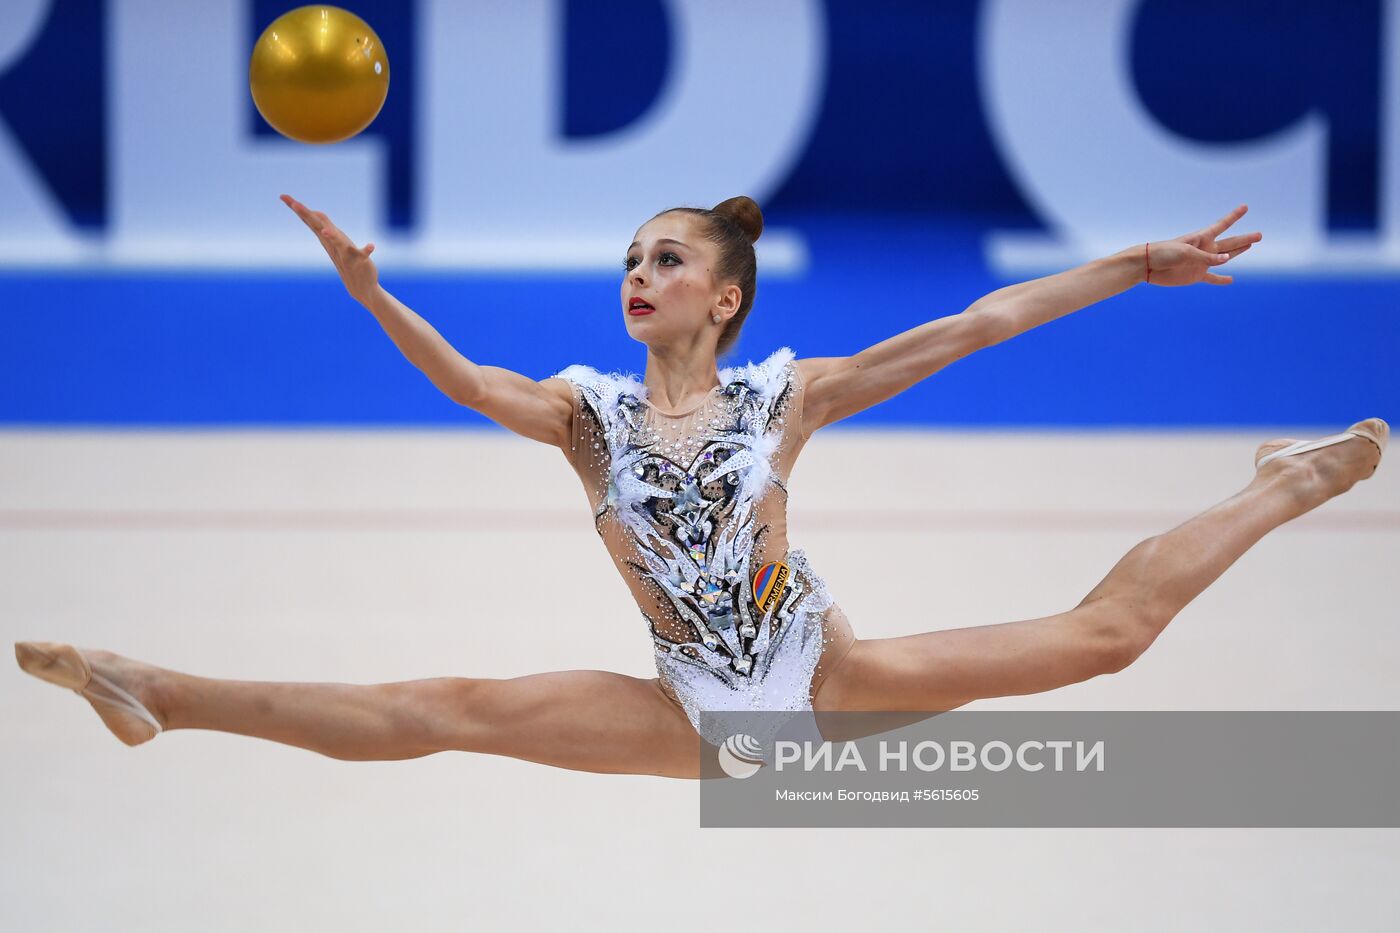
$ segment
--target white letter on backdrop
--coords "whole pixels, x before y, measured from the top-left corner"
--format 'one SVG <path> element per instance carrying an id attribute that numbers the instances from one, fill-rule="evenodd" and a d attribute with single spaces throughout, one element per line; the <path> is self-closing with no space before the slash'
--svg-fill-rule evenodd
<path id="1" fill-rule="evenodd" d="M 1134 88 L 1129 57 L 1130 26 L 1140 0 L 1077 0 L 1073 3 L 1048 3 L 1043 0 L 987 0 L 981 11 L 977 60 L 982 99 L 992 134 L 1005 165 L 1055 242 L 1077 256 L 1092 257 L 1121 249 L 1138 240 L 1176 236 L 1208 224 L 1243 202 L 1251 208 L 1240 230 L 1267 230 L 1269 249 L 1246 258 L 1260 264 L 1284 264 L 1314 257 L 1325 241 L 1326 122 L 1322 113 L 1309 112 L 1289 127 L 1258 141 L 1225 143 L 1196 142 L 1165 130 L 1144 107 Z M 1003 232 L 989 242 L 994 264 L 1000 265 L 1024 243 L 1044 242 L 1044 237 L 1016 237 Z M 1183 89 L 1187 93 L 1207 93 L 1198 87 Z"/>
<path id="2" fill-rule="evenodd" d="M 420 175 L 425 181 L 420 208 L 426 236 L 441 242 L 546 233 L 558 239 L 606 237 L 619 257 L 632 231 L 659 209 L 679 204 L 709 206 L 732 195 L 747 194 L 761 201 L 780 185 L 802 153 L 818 111 L 825 80 L 825 18 L 819 0 L 668 0 L 664 4 L 673 38 L 668 70 L 654 106 L 631 124 L 601 138 L 562 138 L 562 3 L 558 0 L 483 0 L 475 3 L 423 0 L 419 29 L 426 81 L 422 81 Z"/>

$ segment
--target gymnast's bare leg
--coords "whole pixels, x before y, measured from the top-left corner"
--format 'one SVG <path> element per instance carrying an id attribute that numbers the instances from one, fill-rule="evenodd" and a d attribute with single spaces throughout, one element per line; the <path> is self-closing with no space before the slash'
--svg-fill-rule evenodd
<path id="1" fill-rule="evenodd" d="M 266 739 L 348 761 L 401 760 L 452 750 L 503 755 L 568 769 L 605 773 L 630 773 L 674 777 L 698 777 L 700 740 L 682 712 L 661 691 L 657 682 L 603 671 L 580 670 L 543 673 L 508 679 L 449 677 L 367 685 L 339 683 L 287 683 L 203 678 L 153 666 L 106 651 L 82 650 L 92 668 L 138 699 L 167 731 L 185 729 L 212 730 Z M 91 703 L 110 729 L 130 745 L 134 735 L 144 735 L 140 721 L 107 703 Z"/>
<path id="2" fill-rule="evenodd" d="M 1376 444 L 1355 436 L 1342 443 L 1265 463 L 1242 491 L 1170 531 L 1147 539 L 1131 549 L 1074 609 L 1044 618 L 882 639 L 859 640 L 823 682 L 813 702 L 816 711 L 948 711 L 976 699 L 1038 693 L 1121 670 L 1142 654 L 1177 614 L 1265 534 L 1342 493 L 1373 473 L 1381 456 Z M 1262 444 L 1255 460 L 1287 443 L 1281 440 Z"/>

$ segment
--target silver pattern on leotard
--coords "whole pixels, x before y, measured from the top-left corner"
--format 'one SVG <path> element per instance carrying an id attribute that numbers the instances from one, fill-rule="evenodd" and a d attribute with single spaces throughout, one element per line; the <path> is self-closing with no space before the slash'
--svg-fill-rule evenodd
<path id="1" fill-rule="evenodd" d="M 833 599 L 800 550 L 790 550 L 784 557 L 790 573 L 766 612 L 760 612 L 753 595 L 756 507 L 771 485 L 784 486 L 770 463 L 785 435 L 786 406 L 780 403 L 793 385 L 793 351 L 784 346 L 760 363 L 720 370 L 721 405 L 694 436 L 682 440 L 661 437 L 647 425 L 646 388 L 635 376 L 603 373 L 578 363 L 557 374 L 575 385 L 603 432 L 608 460 L 606 499 L 597 506 L 598 517 L 610 512 L 626 529 L 633 564 L 665 594 L 664 606 L 685 624 L 686 638 L 666 638 L 643 610 L 653 638 L 658 675 L 671 687 L 696 730 L 714 745 L 736 730 L 732 714 L 721 723 L 706 722 L 708 711 L 790 711 L 811 709 L 810 686 L 823 646 L 821 617 Z M 754 717 L 746 730 L 765 743 L 782 720 L 778 717 Z"/>

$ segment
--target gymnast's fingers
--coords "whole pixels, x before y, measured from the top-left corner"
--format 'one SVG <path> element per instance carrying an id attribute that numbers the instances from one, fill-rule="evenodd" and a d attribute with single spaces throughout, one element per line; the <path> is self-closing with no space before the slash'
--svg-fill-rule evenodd
<path id="1" fill-rule="evenodd" d="M 1241 205 L 1236 208 L 1227 214 L 1214 224 L 1207 228 L 1204 232 L 1213 237 L 1217 236 L 1235 222 L 1247 212 L 1247 205 Z"/>

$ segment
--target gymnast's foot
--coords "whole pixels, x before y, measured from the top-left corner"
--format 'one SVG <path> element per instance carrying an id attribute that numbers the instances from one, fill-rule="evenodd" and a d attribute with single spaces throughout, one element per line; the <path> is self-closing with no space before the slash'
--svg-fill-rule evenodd
<path id="1" fill-rule="evenodd" d="M 134 746 L 148 741 L 165 729 L 167 719 L 164 709 L 161 669 L 108 651 L 80 649 L 65 644 L 49 642 L 16 642 L 15 653 L 20 667 L 28 673 L 59 686 L 71 689 L 87 699 L 109 730 L 127 745 Z"/>
<path id="2" fill-rule="evenodd" d="M 1301 441 L 1291 438 L 1280 438 L 1260 445 L 1255 456 L 1258 479 L 1283 481 L 1313 507 L 1347 491 L 1357 482 L 1371 476 L 1379 465 L 1389 434 L 1388 425 L 1382 419 L 1372 418 L 1353 425 L 1344 432 L 1315 440 Z"/>

